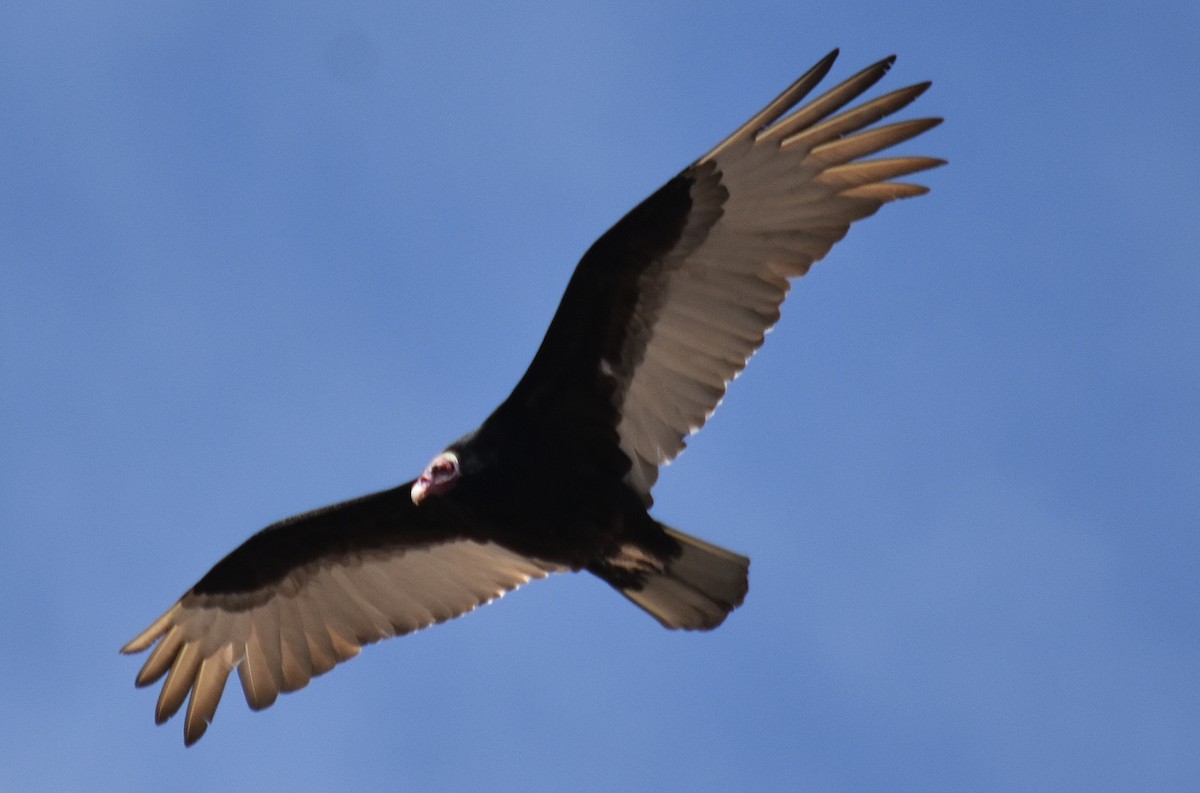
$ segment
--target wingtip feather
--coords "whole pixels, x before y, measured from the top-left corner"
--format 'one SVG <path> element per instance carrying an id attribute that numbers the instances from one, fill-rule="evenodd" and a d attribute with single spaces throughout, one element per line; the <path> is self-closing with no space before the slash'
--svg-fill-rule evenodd
<path id="1" fill-rule="evenodd" d="M 756 141 L 761 142 L 780 137 L 787 137 L 797 130 L 802 130 L 828 117 L 867 91 L 886 75 L 897 57 L 892 55 L 866 67 L 757 134 Z M 801 95 L 791 105 L 798 104 Z"/>
<path id="2" fill-rule="evenodd" d="M 811 67 L 761 110 L 754 115 L 698 161 L 702 163 L 715 158 L 720 152 L 741 141 L 751 139 L 777 120 L 805 98 L 826 76 L 840 53 L 839 49 L 835 48 Z"/>
<path id="3" fill-rule="evenodd" d="M 161 725 L 177 713 L 192 687 L 202 660 L 195 644 L 185 644 L 176 657 L 160 693 L 155 712 L 155 723 Z"/>
<path id="4" fill-rule="evenodd" d="M 893 182 L 882 182 L 849 189 L 841 192 L 841 196 L 858 199 L 863 199 L 885 203 L 892 201 L 922 196 L 930 192 L 930 188 L 921 185 Z"/>
<path id="5" fill-rule="evenodd" d="M 154 644 L 173 624 L 174 616 L 181 606 L 177 602 L 174 606 L 161 616 L 145 630 L 137 635 L 120 649 L 121 654 L 135 654 L 144 651 Z"/>
<path id="6" fill-rule="evenodd" d="M 158 681 L 171 668 L 183 643 L 183 633 L 177 630 L 171 630 L 153 650 L 135 679 L 135 687 L 142 688 L 148 686 Z"/>
<path id="7" fill-rule="evenodd" d="M 233 668 L 232 647 L 227 645 L 222 651 L 203 660 L 200 665 L 192 687 L 184 722 L 184 744 L 190 747 L 204 735 L 213 719 L 223 693 L 229 675 Z"/>

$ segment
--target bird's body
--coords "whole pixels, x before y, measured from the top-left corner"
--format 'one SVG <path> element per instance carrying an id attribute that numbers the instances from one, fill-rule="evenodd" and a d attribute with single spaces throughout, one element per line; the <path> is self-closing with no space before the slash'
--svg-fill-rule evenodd
<path id="1" fill-rule="evenodd" d="M 667 527 L 649 513 L 659 468 L 682 451 L 686 436 L 701 427 L 776 320 L 791 278 L 802 275 L 857 221 L 888 201 L 922 194 L 926 189 L 888 180 L 942 163 L 922 156 L 861 160 L 938 124 L 934 118 L 871 126 L 921 95 L 928 84 L 907 87 L 838 113 L 887 72 L 891 59 L 875 64 L 785 117 L 830 69 L 833 52 L 729 138 L 659 189 L 596 241 L 580 261 L 538 352 L 510 396 L 473 432 L 449 446 L 411 483 L 281 521 L 257 533 L 215 566 L 163 616 L 122 649 L 129 653 L 154 647 L 136 682 L 145 686 L 166 675 L 155 716 L 160 723 L 175 713 L 190 694 L 184 740 L 191 744 L 207 730 L 228 676 L 236 667 L 249 705 L 257 710 L 359 652 L 362 645 L 456 617 L 530 580 L 555 572 L 587 570 L 606 581 L 668 628 L 712 629 L 744 601 L 749 559 Z"/>

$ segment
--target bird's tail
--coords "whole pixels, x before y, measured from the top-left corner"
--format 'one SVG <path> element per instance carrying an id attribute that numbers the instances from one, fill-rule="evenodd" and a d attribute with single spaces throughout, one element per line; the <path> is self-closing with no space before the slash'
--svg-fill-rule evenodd
<path id="1" fill-rule="evenodd" d="M 661 526 L 679 550 L 659 559 L 634 546 L 624 546 L 619 557 L 609 560 L 610 566 L 603 572 L 595 571 L 633 602 L 669 629 L 710 630 L 720 625 L 731 611 L 742 604 L 748 589 L 748 558 L 668 527 Z"/>

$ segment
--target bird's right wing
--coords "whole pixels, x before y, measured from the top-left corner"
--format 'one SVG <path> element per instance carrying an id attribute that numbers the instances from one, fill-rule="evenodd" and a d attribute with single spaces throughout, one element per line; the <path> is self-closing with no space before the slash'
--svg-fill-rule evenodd
<path id="1" fill-rule="evenodd" d="M 311 678 L 356 655 L 364 645 L 457 617 L 529 581 L 560 569 L 557 565 L 518 554 L 495 543 L 479 540 L 429 517 L 434 510 L 416 510 L 409 495 L 411 484 L 288 519 L 259 532 L 219 563 L 160 618 L 121 649 L 131 654 L 154 647 L 135 682 L 142 688 L 166 676 L 154 716 L 160 725 L 177 712 L 190 693 L 184 726 L 185 743 L 192 744 L 203 735 L 214 714 L 230 672 L 237 667 L 247 703 L 255 711 L 272 705 L 279 693 L 301 689 Z"/>
<path id="2" fill-rule="evenodd" d="M 509 402 L 549 421 L 559 414 L 563 433 L 574 432 L 595 458 L 615 442 L 623 456 L 626 480 L 648 504 L 659 467 L 683 450 L 686 436 L 702 427 L 779 316 L 791 279 L 805 274 L 857 222 L 890 201 L 924 194 L 927 188 L 890 180 L 940 165 L 943 160 L 912 156 L 864 159 L 918 135 L 939 123 L 939 119 L 917 119 L 880 126 L 875 123 L 902 109 L 924 92 L 929 83 L 909 86 L 843 110 L 885 75 L 894 58 L 879 61 L 805 104 L 800 104 L 828 72 L 837 52 L 830 54 L 714 149 L 661 188 L 605 233 L 580 261 L 538 353 Z"/>

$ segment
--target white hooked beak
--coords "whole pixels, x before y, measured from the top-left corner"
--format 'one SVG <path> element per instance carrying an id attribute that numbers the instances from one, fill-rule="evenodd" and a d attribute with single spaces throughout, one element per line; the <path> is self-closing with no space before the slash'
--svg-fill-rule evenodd
<path id="1" fill-rule="evenodd" d="M 460 467 L 457 455 L 450 451 L 445 451 L 433 459 L 413 485 L 411 491 L 411 498 L 414 504 L 419 506 L 424 499 L 432 495 L 439 495 L 450 491 L 455 485 L 460 475 Z"/>

